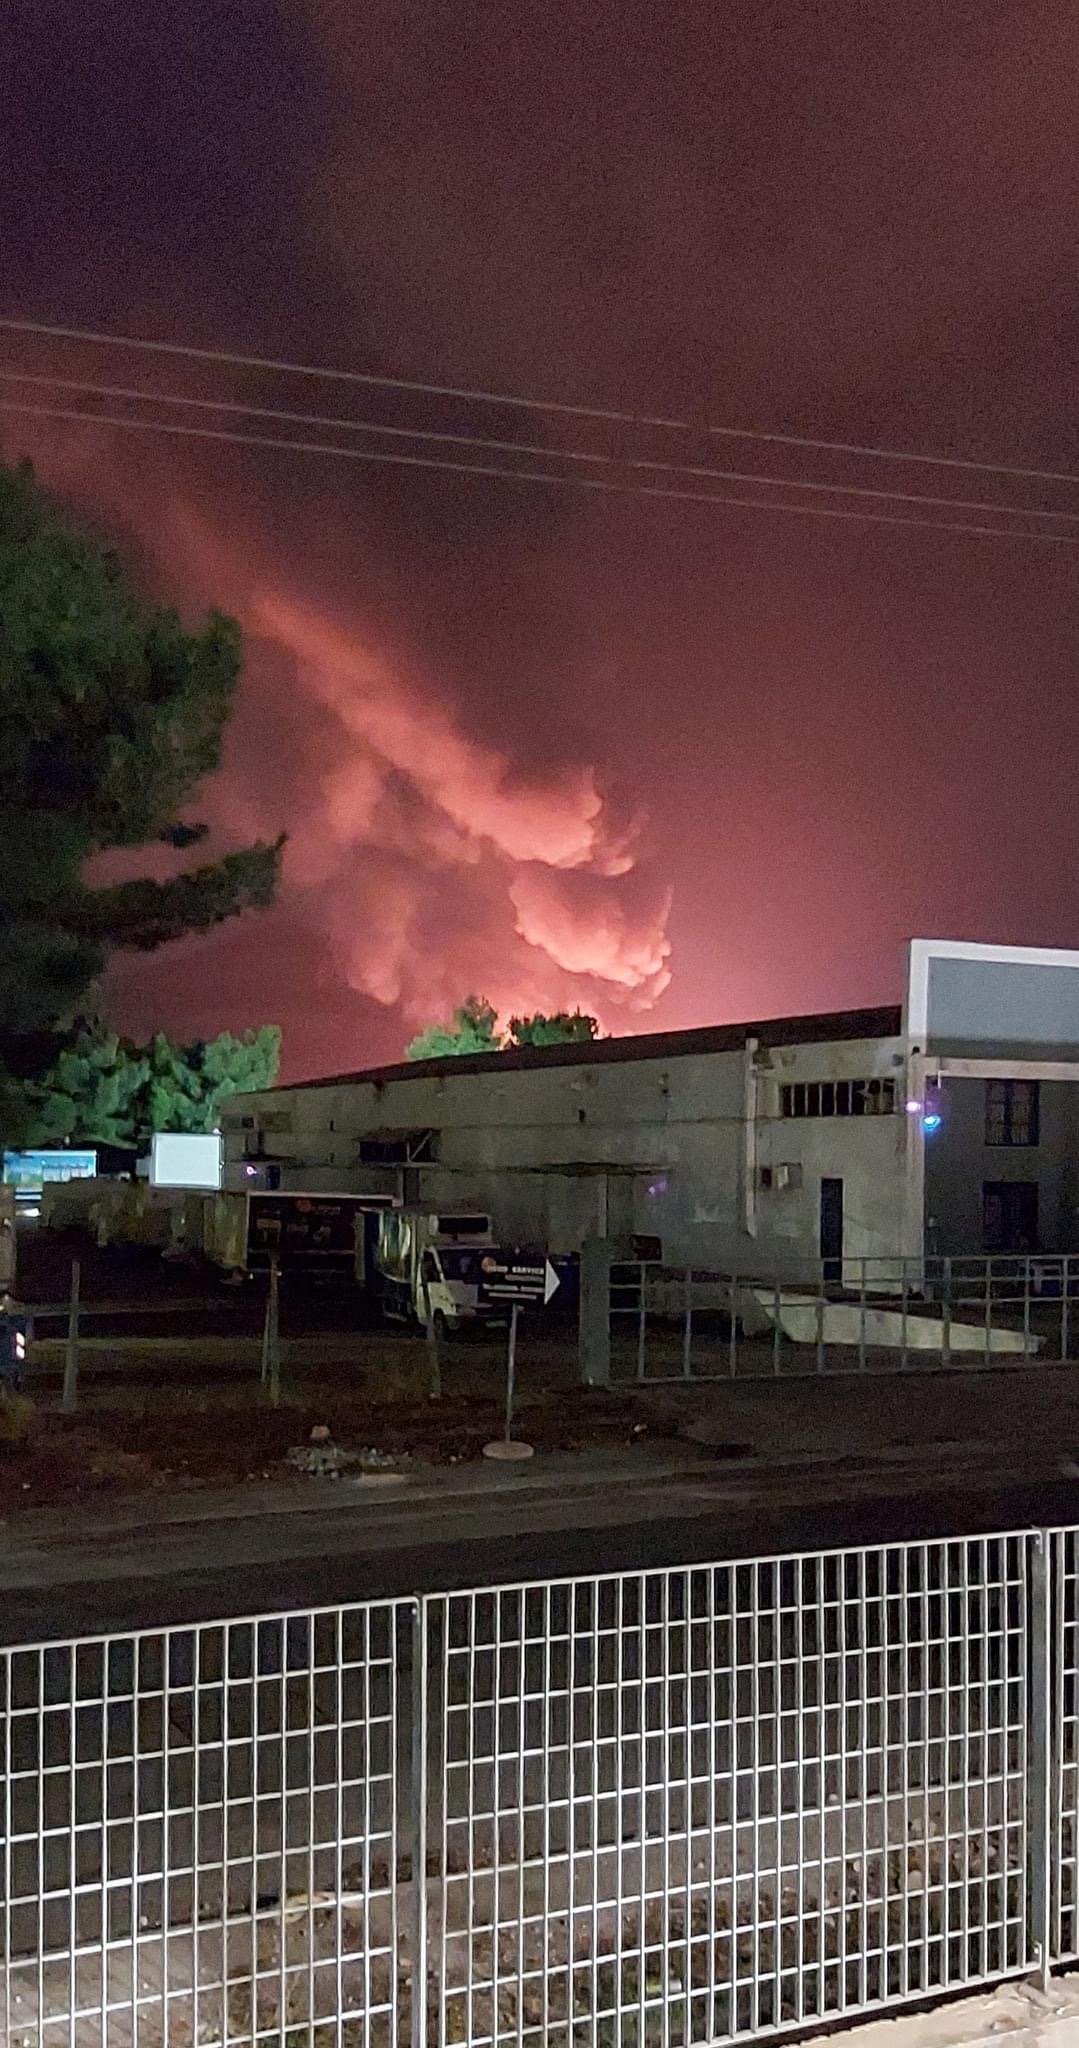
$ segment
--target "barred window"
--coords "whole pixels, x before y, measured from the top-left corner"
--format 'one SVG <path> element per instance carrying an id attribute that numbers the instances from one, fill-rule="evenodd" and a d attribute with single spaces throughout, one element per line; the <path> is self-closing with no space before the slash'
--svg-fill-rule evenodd
<path id="1" fill-rule="evenodd" d="M 861 1079 L 783 1084 L 781 1091 L 781 1113 L 784 1118 L 855 1117 L 891 1114 L 895 1103 L 895 1081 L 890 1076 Z"/>
<path id="2" fill-rule="evenodd" d="M 1040 1099 L 1038 1082 L 1018 1079 L 997 1079 L 986 1082 L 985 1144 L 989 1147 L 1020 1146 L 1033 1147 L 1039 1144 Z"/>

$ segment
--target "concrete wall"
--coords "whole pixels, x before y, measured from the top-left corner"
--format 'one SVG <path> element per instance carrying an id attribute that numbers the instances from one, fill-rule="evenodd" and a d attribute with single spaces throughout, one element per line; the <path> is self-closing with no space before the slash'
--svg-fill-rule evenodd
<path id="1" fill-rule="evenodd" d="M 1070 1082 L 1041 1082 L 1039 1143 L 1036 1147 L 985 1146 L 986 1088 L 985 1080 L 948 1078 L 940 1085 L 941 1128 L 925 1142 L 925 1207 L 928 1248 L 946 1253 L 973 1254 L 983 1251 L 982 1184 L 995 1180 L 1038 1183 L 1039 1249 L 1048 1252 L 1073 1252 L 1079 1243 L 1079 1189 L 1075 1167 L 1079 1142 L 1079 1090 Z"/>
<path id="2" fill-rule="evenodd" d="M 818 1255 L 821 1176 L 843 1179 L 847 1256 L 893 1255 L 901 1243 L 906 1139 L 901 1041 L 874 1039 L 760 1051 L 722 1051 L 657 1059 L 432 1076 L 278 1091 L 234 1100 L 224 1118 L 227 1186 L 243 1185 L 243 1152 L 256 1152 L 256 1132 L 240 1128 L 242 1117 L 255 1119 L 268 1154 L 281 1159 L 282 1187 L 397 1192 L 395 1170 L 359 1166 L 358 1139 L 376 1131 L 433 1129 L 439 1133 L 437 1165 L 423 1167 L 410 1197 L 439 1206 L 487 1208 L 505 1240 L 544 1242 L 554 1251 L 576 1250 L 591 1233 L 658 1235 L 668 1260 L 765 1269 Z M 861 1118 L 784 1119 L 780 1114 L 782 1084 L 795 1080 L 864 1079 L 877 1074 L 895 1079 L 896 1114 Z M 796 1165 L 800 1185 L 768 1190 L 759 1184 L 762 1166 Z"/>
<path id="3" fill-rule="evenodd" d="M 820 1183 L 825 1176 L 843 1181 L 844 1257 L 849 1260 L 920 1254 L 921 1244 L 905 1242 L 905 1194 L 909 1129 L 905 1112 L 906 1084 L 902 1042 L 897 1039 L 775 1049 L 768 1055 L 769 1067 L 760 1080 L 757 1148 L 758 1166 L 796 1163 L 801 1169 L 801 1186 L 759 1190 L 757 1198 L 758 1239 L 797 1256 L 817 1255 L 819 1245 Z M 895 1106 L 891 1115 L 783 1119 L 779 1114 L 782 1085 L 799 1081 L 884 1078 L 893 1082 Z"/>

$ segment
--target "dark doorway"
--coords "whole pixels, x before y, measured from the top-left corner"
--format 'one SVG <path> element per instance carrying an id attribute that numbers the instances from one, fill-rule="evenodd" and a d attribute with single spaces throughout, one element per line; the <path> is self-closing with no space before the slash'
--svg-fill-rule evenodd
<path id="1" fill-rule="evenodd" d="M 1038 1235 L 1038 1183 L 1023 1181 L 991 1181 L 983 1183 L 983 1245 L 987 1253 L 1031 1252 L 1037 1249 Z"/>
<path id="2" fill-rule="evenodd" d="M 842 1279 L 843 1237 L 844 1233 L 843 1202 L 843 1182 L 842 1178 L 822 1177 L 820 1185 L 820 1256 L 823 1263 L 823 1276 L 826 1281 L 839 1283 Z"/>

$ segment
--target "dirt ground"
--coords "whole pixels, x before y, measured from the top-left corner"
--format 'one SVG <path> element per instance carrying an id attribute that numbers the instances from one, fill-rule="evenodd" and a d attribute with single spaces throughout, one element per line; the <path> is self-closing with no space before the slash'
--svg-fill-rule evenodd
<path id="1" fill-rule="evenodd" d="M 444 1465 L 479 1459 L 484 1445 L 503 1433 L 503 1411 L 496 1397 L 456 1390 L 433 1402 L 424 1397 L 374 1400 L 362 1387 L 307 1383 L 278 1408 L 271 1407 L 257 1387 L 229 1386 L 197 1394 L 132 1391 L 126 1399 L 100 1396 L 81 1414 L 65 1417 L 55 1405 L 35 1407 L 26 1438 L 16 1443 L 0 1441 L 0 1519 L 31 1508 L 60 1507 L 104 1494 L 229 1485 L 274 1478 L 306 1488 L 316 1482 L 287 1462 L 289 1450 L 311 1444 L 313 1431 L 330 1430 L 330 1443 L 346 1453 L 376 1452 L 380 1458 L 411 1464 Z M 558 1388 L 523 1395 L 513 1433 L 542 1451 L 579 1451 L 631 1443 L 642 1431 L 639 1408 L 628 1398 L 579 1390 L 570 1405 Z"/>

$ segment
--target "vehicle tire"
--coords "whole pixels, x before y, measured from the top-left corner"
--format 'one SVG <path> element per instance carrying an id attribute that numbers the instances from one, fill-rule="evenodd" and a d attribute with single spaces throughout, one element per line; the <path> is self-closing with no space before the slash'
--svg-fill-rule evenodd
<path id="1" fill-rule="evenodd" d="M 442 1343 L 448 1341 L 452 1333 L 445 1313 L 441 1310 L 436 1310 L 432 1318 L 434 1332 L 437 1342 Z"/>

